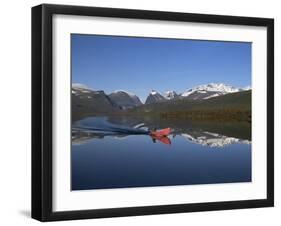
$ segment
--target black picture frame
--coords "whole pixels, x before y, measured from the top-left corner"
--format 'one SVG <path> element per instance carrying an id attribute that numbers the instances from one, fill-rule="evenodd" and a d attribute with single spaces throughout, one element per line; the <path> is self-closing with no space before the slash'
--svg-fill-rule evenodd
<path id="1" fill-rule="evenodd" d="M 240 17 L 234 16 L 210 15 L 170 12 L 135 10 L 129 9 L 107 8 L 75 6 L 43 4 L 32 8 L 32 218 L 42 221 L 71 220 L 75 219 L 98 218 L 173 213 L 203 211 L 236 209 L 264 207 L 269 207 L 274 205 L 274 20 L 266 18 Z M 216 202 L 187 204 L 175 204 L 167 205 L 103 209 L 55 212 L 52 209 L 52 122 L 53 99 L 52 88 L 52 18 L 54 14 L 93 16 L 103 17 L 124 18 L 145 19 L 152 20 L 173 21 L 235 25 L 262 26 L 267 28 L 267 199 Z"/>

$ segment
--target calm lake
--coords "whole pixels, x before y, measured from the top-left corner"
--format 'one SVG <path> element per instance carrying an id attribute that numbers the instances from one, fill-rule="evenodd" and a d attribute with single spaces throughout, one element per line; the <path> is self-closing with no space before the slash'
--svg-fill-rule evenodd
<path id="1" fill-rule="evenodd" d="M 102 189 L 134 187 L 162 186 L 243 182 L 251 182 L 251 124 L 246 122 L 192 122 L 176 119 L 161 119 L 122 117 L 88 117 L 74 123 L 72 127 L 72 153 L 71 157 L 72 171 L 72 190 Z M 172 133 L 163 139 L 153 138 L 146 132 L 152 129 L 162 129 L 168 127 L 172 128 Z"/>

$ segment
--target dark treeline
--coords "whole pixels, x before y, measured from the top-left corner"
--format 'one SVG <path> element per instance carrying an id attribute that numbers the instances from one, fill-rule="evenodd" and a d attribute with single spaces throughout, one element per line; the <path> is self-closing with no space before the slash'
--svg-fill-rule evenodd
<path id="1" fill-rule="evenodd" d="M 251 122 L 251 111 L 247 110 L 248 111 L 242 110 L 242 111 L 238 109 L 221 109 L 217 110 L 196 110 L 182 111 L 178 111 L 162 112 L 159 114 L 161 118 L 168 119 L 178 119 L 199 120 L 203 120 L 210 121 L 208 120 L 227 121 L 244 121 Z"/>

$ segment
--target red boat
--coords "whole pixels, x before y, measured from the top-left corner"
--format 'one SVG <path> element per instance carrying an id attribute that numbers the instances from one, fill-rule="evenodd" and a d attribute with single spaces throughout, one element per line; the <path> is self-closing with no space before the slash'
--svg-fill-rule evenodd
<path id="1" fill-rule="evenodd" d="M 150 134 L 151 136 L 158 137 L 163 137 L 168 136 L 171 132 L 171 128 L 166 128 L 161 130 L 155 131 L 151 131 Z"/>

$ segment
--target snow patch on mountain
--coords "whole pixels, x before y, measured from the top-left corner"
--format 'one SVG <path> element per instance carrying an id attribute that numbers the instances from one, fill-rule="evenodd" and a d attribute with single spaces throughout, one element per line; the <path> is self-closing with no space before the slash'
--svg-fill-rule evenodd
<path id="1" fill-rule="evenodd" d="M 214 97 L 221 96 L 217 93 L 215 94 L 214 94 L 210 96 L 203 98 L 204 99 L 209 99 Z"/>
<path id="2" fill-rule="evenodd" d="M 159 93 L 158 92 L 154 90 L 153 89 L 150 93 L 151 95 L 155 95 Z"/>

